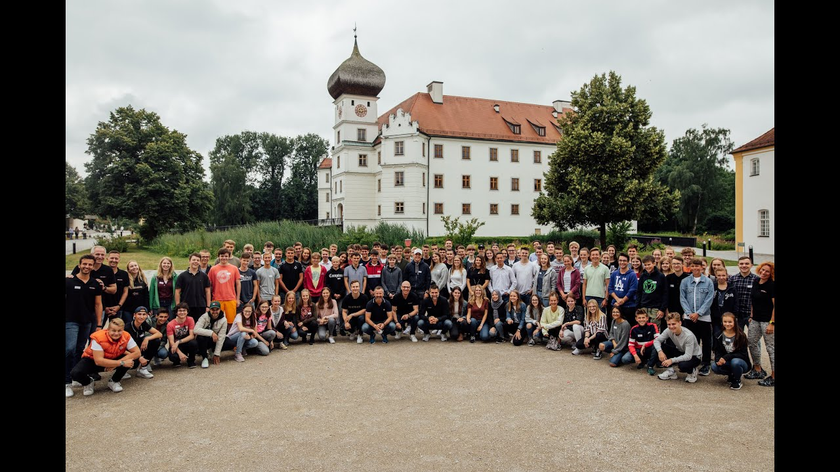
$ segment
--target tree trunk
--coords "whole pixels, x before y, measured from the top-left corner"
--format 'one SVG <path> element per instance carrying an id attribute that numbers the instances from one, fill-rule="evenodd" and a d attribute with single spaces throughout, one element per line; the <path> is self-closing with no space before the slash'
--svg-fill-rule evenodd
<path id="1" fill-rule="evenodd" d="M 697 220 L 698 222 L 699 212 L 700 206 L 702 198 L 702 192 L 698 195 L 698 200 L 693 222 L 691 234 L 696 234 Z"/>
<path id="2" fill-rule="evenodd" d="M 606 224 L 607 223 L 603 222 L 599 224 L 600 242 L 600 247 L 602 251 L 607 247 L 606 238 Z"/>

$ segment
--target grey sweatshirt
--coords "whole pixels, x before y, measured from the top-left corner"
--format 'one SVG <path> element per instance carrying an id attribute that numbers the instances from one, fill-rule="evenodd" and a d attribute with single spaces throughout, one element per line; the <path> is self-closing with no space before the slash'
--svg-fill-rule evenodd
<path id="1" fill-rule="evenodd" d="M 675 335 L 670 329 L 666 328 L 658 337 L 654 339 L 654 346 L 657 351 L 661 350 L 661 344 L 666 339 L 671 339 L 678 350 L 683 352 L 683 355 L 672 358 L 672 362 L 682 362 L 690 360 L 693 357 L 701 357 L 701 348 L 697 341 L 695 336 L 691 331 L 684 327 L 682 327 L 680 336 Z"/>
<path id="2" fill-rule="evenodd" d="M 628 348 L 630 327 L 630 324 L 627 320 L 620 323 L 613 323 L 610 333 L 610 339 L 614 340 L 614 346 L 611 352 L 614 354 L 620 353 Z"/>
<path id="3" fill-rule="evenodd" d="M 220 356 L 226 335 L 228 326 L 224 313 L 220 312 L 219 318 L 213 324 L 212 322 L 210 314 L 206 313 L 201 316 L 196 323 L 194 329 L 194 333 L 198 336 L 206 336 L 210 337 L 214 331 L 218 335 L 213 355 L 216 356 Z"/>

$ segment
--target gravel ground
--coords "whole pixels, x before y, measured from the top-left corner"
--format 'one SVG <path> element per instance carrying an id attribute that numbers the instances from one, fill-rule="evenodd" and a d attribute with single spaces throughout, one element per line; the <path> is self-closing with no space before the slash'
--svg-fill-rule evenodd
<path id="1" fill-rule="evenodd" d="M 730 390 L 723 376 L 709 375 L 692 384 L 679 380 L 662 381 L 630 366 L 610 368 L 606 358 L 596 362 L 590 355 L 572 356 L 568 348 L 555 352 L 536 347 L 431 340 L 412 344 L 406 337 L 388 344 L 358 345 L 341 336 L 335 345 L 316 342 L 314 346 L 294 344 L 286 351 L 275 350 L 268 356 L 249 355 L 244 363 L 234 363 L 231 352 L 223 352 L 221 365 L 203 369 L 172 366 L 168 361 L 154 369 L 155 379 L 131 378 L 122 382 L 124 391 L 116 395 L 106 387 L 107 373 L 91 397 L 84 397 L 79 387 L 74 397 L 66 399 L 66 470 L 102 471 L 127 470 L 243 470 L 262 467 L 292 470 L 485 470 L 526 471 L 554 469 L 671 471 L 677 469 L 697 471 L 765 471 L 774 469 L 774 388 L 761 387 L 747 379 L 739 392 Z M 90 438 L 92 429 L 119 437 L 125 453 Z"/>

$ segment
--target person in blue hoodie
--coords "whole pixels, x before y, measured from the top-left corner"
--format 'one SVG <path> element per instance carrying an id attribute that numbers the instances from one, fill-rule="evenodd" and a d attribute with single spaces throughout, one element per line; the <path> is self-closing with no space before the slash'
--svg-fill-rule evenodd
<path id="1" fill-rule="evenodd" d="M 712 280 L 703 274 L 703 261 L 697 257 L 690 261 L 691 275 L 683 279 L 680 285 L 680 302 L 683 309 L 683 325 L 696 336 L 698 344 L 702 345 L 702 364 L 699 371 L 699 375 L 708 376 L 710 372 L 712 341 L 712 330 L 711 307 L 715 297 L 715 288 Z"/>
<path id="2" fill-rule="evenodd" d="M 637 302 L 638 277 L 634 271 L 628 267 L 629 261 L 629 256 L 623 252 L 618 255 L 619 269 L 614 271 L 610 275 L 610 281 L 608 287 L 608 297 L 612 306 L 616 306 L 620 309 L 623 320 L 634 319 Z M 612 318 L 608 316 L 608 332 L 612 325 Z"/>

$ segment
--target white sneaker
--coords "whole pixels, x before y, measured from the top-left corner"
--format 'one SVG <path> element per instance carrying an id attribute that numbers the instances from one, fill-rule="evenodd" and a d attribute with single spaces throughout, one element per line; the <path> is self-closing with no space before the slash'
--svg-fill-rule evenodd
<path id="1" fill-rule="evenodd" d="M 113 392 L 117 393 L 122 392 L 123 388 L 120 383 L 121 382 L 115 382 L 109 379 L 108 384 L 108 388 L 112 390 Z"/>
<path id="2" fill-rule="evenodd" d="M 573 355 L 580 355 L 581 353 L 579 349 L 578 348 L 574 348 L 574 350 L 572 352 Z"/>
<path id="3" fill-rule="evenodd" d="M 75 388 L 82 387 L 82 384 L 77 381 L 73 380 L 70 385 L 71 387 Z"/>
<path id="4" fill-rule="evenodd" d="M 397 340 L 399 340 L 401 337 L 402 333 L 401 331 L 397 331 L 394 335 L 394 339 Z"/>
<path id="5" fill-rule="evenodd" d="M 72 389 L 71 384 L 66 384 L 66 397 L 70 397 L 74 396 L 74 393 Z"/>
<path id="6" fill-rule="evenodd" d="M 131 376 L 129 372 L 126 372 L 123 376 L 121 380 L 127 379 L 131 378 Z"/>
<path id="7" fill-rule="evenodd" d="M 418 343 L 418 340 L 415 335 L 410 335 L 410 337 L 411 341 L 416 343 L 417 341 Z"/>
<path id="8" fill-rule="evenodd" d="M 150 363 L 149 361 L 145 367 L 148 372 L 153 372 L 152 364 L 151 360 Z"/>
<path id="9" fill-rule="evenodd" d="M 94 383 L 95 383 L 92 379 L 91 382 L 83 387 L 83 395 L 85 396 L 89 396 L 93 394 L 94 392 Z"/>
<path id="10" fill-rule="evenodd" d="M 155 376 L 145 367 L 139 367 L 137 371 L 137 376 L 142 378 L 149 379 L 153 378 Z"/>
<path id="11" fill-rule="evenodd" d="M 447 340 L 447 338 L 445 334 L 441 333 L 440 338 L 442 342 L 448 341 Z"/>
<path id="12" fill-rule="evenodd" d="M 357 341 L 356 339 L 357 344 L 359 344 L 363 343 L 363 339 L 362 335 L 357 335 Z"/>
<path id="13" fill-rule="evenodd" d="M 430 334 L 425 334 L 423 338 L 424 343 L 425 342 L 428 342 L 430 337 Z"/>
<path id="14" fill-rule="evenodd" d="M 201 368 L 209 368 L 209 362 L 208 358 L 205 357 L 202 361 L 201 366 Z"/>
<path id="15" fill-rule="evenodd" d="M 660 380 L 669 380 L 676 379 L 679 377 L 678 376 L 672 367 L 667 369 L 658 376 Z"/>
<path id="16" fill-rule="evenodd" d="M 410 335 L 410 327 L 411 326 L 407 327 L 402 331 L 402 334 Z"/>
<path id="17" fill-rule="evenodd" d="M 422 329 L 418 327 L 416 330 L 416 333 L 419 335 L 424 335 L 425 333 L 426 332 Z"/>
<path id="18" fill-rule="evenodd" d="M 699 368 L 697 367 L 696 367 L 686 376 L 685 381 L 690 383 L 694 383 L 697 381 L 697 377 Z"/>
<path id="19" fill-rule="evenodd" d="M 335 344 L 335 339 L 331 336 L 328 337 L 328 342 L 331 344 Z"/>
<path id="20" fill-rule="evenodd" d="M 239 353 L 237 352 L 234 356 L 234 360 L 237 362 L 244 362 L 245 360 L 241 353 Z"/>

